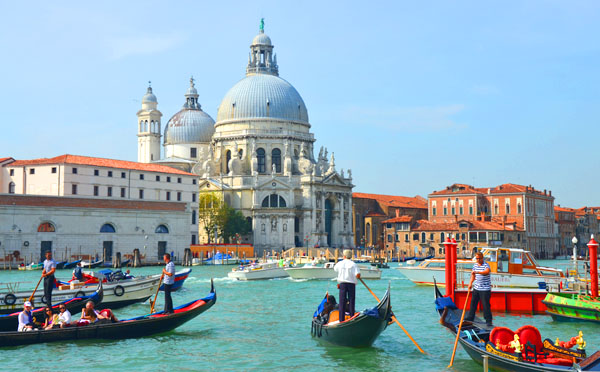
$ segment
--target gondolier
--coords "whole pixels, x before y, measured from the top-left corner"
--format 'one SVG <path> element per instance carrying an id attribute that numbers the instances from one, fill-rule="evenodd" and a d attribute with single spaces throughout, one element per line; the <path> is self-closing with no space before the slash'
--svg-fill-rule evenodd
<path id="1" fill-rule="evenodd" d="M 334 269 L 337 274 L 337 278 L 339 291 L 339 321 L 343 322 L 345 318 L 345 310 L 346 304 L 348 301 L 348 311 L 351 318 L 354 314 L 355 310 L 355 291 L 357 280 L 360 276 L 360 270 L 357 264 L 352 261 L 352 250 L 344 250 L 343 255 L 344 259 L 335 265 Z"/>
<path id="2" fill-rule="evenodd" d="M 52 252 L 47 250 L 46 255 L 46 259 L 43 263 L 43 270 L 42 275 L 44 278 L 44 290 L 45 302 L 47 306 L 52 306 L 52 302 L 51 299 L 52 295 L 52 291 L 55 285 L 55 279 L 54 274 L 56 270 L 56 262 L 52 258 Z"/>
<path id="3" fill-rule="evenodd" d="M 473 293 L 471 301 L 470 308 L 465 320 L 469 321 L 473 321 L 477 308 L 479 302 L 481 302 L 483 309 L 485 321 L 488 326 L 492 326 L 492 316 L 490 308 L 491 284 L 490 274 L 491 270 L 489 264 L 484 261 L 483 253 L 477 251 L 476 256 L 476 262 L 473 267 L 471 275 L 471 279 L 469 285 L 469 290 L 473 289 Z"/>
<path id="4" fill-rule="evenodd" d="M 164 284 L 164 294 L 165 302 L 164 313 L 166 314 L 173 313 L 173 307 L 171 295 L 172 287 L 175 281 L 175 276 L 174 278 L 175 270 L 175 266 L 171 259 L 171 254 L 165 253 L 164 257 L 164 261 L 166 265 L 163 270 Z"/>

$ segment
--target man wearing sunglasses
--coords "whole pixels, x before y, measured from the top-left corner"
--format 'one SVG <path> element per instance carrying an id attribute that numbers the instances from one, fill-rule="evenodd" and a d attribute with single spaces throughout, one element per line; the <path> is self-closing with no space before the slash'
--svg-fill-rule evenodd
<path id="1" fill-rule="evenodd" d="M 61 304 L 59 307 L 59 311 L 57 324 L 59 324 L 61 328 L 67 327 L 71 322 L 71 314 L 69 310 L 67 310 L 65 305 Z"/>
<path id="2" fill-rule="evenodd" d="M 492 326 L 492 316 L 490 308 L 491 286 L 491 281 L 490 274 L 491 270 L 489 264 L 484 261 L 484 255 L 480 252 L 476 252 L 476 262 L 473 267 L 471 275 L 471 279 L 469 285 L 469 290 L 473 289 L 473 292 L 469 312 L 465 318 L 468 321 L 473 321 L 479 301 L 482 304 L 485 321 L 488 326 Z"/>

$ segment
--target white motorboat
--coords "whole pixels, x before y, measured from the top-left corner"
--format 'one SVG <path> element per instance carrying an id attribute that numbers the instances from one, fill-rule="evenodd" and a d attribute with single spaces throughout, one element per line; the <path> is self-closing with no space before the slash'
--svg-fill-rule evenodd
<path id="1" fill-rule="evenodd" d="M 234 269 L 227 274 L 229 278 L 241 280 L 262 280 L 288 277 L 288 273 L 284 269 L 284 267 L 280 266 L 278 262 L 269 262 L 265 263 L 253 264 Z"/>
<path id="2" fill-rule="evenodd" d="M 317 265 L 307 264 L 302 267 L 297 267 L 285 268 L 285 270 L 292 279 L 333 279 L 337 276 L 334 270 L 335 263 L 329 262 L 322 265 Z M 381 279 L 381 270 L 375 267 L 363 265 L 358 265 L 359 267 L 362 279 Z"/>
<path id="3" fill-rule="evenodd" d="M 100 307 L 114 309 L 126 306 L 131 304 L 145 301 L 156 293 L 159 283 L 160 277 L 132 277 L 130 278 L 113 281 L 108 281 L 103 283 L 103 299 Z M 68 300 L 77 297 L 89 295 L 95 291 L 97 287 L 97 282 L 85 284 L 74 281 L 69 285 L 61 285 L 53 290 L 52 295 L 52 302 L 56 303 Z M 4 313 L 22 310 L 24 301 L 28 300 L 33 290 L 22 291 L 18 291 L 18 286 L 12 286 L 15 291 L 0 293 L 0 313 Z M 40 306 L 45 303 L 43 291 L 38 288 L 33 299 L 34 303 Z M 99 280 L 103 280 L 104 276 L 99 273 L 86 272 L 86 274 L 95 276 Z"/>
<path id="4" fill-rule="evenodd" d="M 492 287 L 539 288 L 541 282 L 554 285 L 566 279 L 562 270 L 538 265 L 531 253 L 522 249 L 497 247 L 487 247 L 482 249 L 485 261 L 490 265 Z M 403 266 L 396 268 L 413 283 L 423 285 L 433 285 L 435 280 L 438 285 L 445 285 L 445 259 L 428 259 L 415 266 Z M 459 259 L 457 263 L 457 285 L 464 286 L 468 285 L 473 264 L 472 260 Z"/>

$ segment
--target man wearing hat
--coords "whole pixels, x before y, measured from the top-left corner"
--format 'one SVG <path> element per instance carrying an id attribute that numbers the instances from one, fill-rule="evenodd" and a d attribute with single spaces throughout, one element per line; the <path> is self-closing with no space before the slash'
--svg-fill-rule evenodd
<path id="1" fill-rule="evenodd" d="M 24 331 L 30 331 L 34 328 L 33 317 L 31 310 L 32 309 L 32 305 L 30 301 L 24 301 L 24 310 L 19 314 L 18 318 L 18 322 L 19 322 L 17 331 L 21 332 Z"/>
<path id="2" fill-rule="evenodd" d="M 360 270 L 357 264 L 352 261 L 352 251 L 347 249 L 343 251 L 343 260 L 338 262 L 334 267 L 335 272 L 337 273 L 337 277 L 339 292 L 339 321 L 343 322 L 345 318 L 345 307 L 347 301 L 349 303 L 348 310 L 351 318 L 355 312 L 355 289 L 357 281 L 357 278 L 360 278 Z"/>

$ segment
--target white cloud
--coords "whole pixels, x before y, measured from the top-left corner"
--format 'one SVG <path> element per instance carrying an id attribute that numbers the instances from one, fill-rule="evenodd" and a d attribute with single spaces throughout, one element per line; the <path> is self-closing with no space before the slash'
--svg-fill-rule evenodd
<path id="1" fill-rule="evenodd" d="M 107 40 L 109 50 L 109 54 L 110 59 L 115 60 L 138 55 L 148 55 L 160 53 L 176 47 L 184 42 L 186 38 L 183 34 L 173 34 L 169 35 L 145 36 L 118 37 Z"/>
<path id="2" fill-rule="evenodd" d="M 355 106 L 345 109 L 342 116 L 345 121 L 362 125 L 373 125 L 390 130 L 397 130 L 417 132 L 462 129 L 468 126 L 466 124 L 460 123 L 452 118 L 463 111 L 466 107 L 462 104 L 452 104 L 454 105 L 435 106 L 399 107 L 384 108 L 362 107 Z"/>

